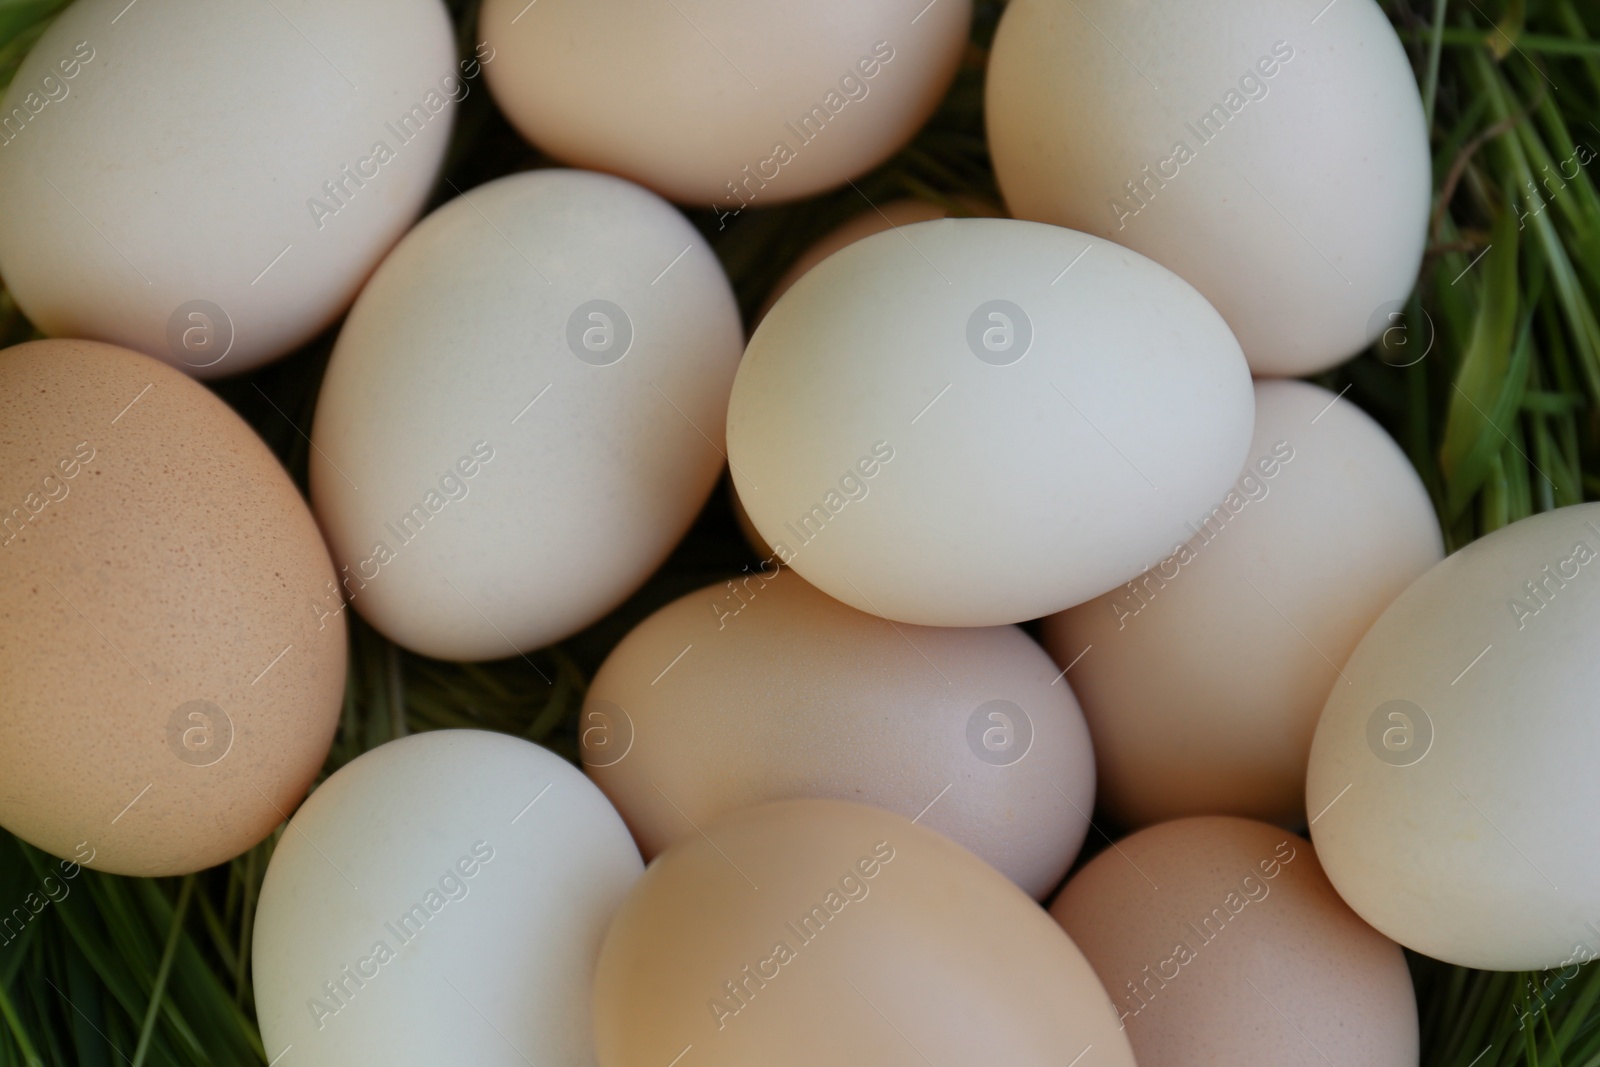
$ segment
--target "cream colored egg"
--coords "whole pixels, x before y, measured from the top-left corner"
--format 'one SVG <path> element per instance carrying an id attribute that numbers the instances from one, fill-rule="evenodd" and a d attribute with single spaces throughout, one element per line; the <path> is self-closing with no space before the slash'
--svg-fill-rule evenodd
<path id="1" fill-rule="evenodd" d="M 336 344 L 317 405 L 310 474 L 313 497 L 352 605 L 384 633 L 409 649 L 444 659 L 495 659 L 559 640 L 602 616 L 643 583 L 687 530 L 721 474 L 723 415 L 743 336 L 728 279 L 705 241 L 675 209 L 636 185 L 597 173 L 549 170 L 511 176 L 474 189 L 428 216 L 386 259 L 351 312 Z"/>
<path id="2" fill-rule="evenodd" d="M 278 843 L 262 887 L 252 940 L 255 999 L 267 1058 L 314 1067 L 458 1063 L 493 1067 L 594 1063 L 589 990 L 598 951 L 610 919 L 643 867 L 616 812 L 582 775 L 550 751 L 516 738 L 479 731 L 451 730 L 406 737 L 372 750 L 338 771 L 309 798 Z"/>
<path id="3" fill-rule="evenodd" d="M 789 797 L 829 797 L 885 807 L 953 838 L 1038 898 L 1055 889 L 1083 842 L 1094 803 L 1094 761 L 1087 730 L 1072 693 L 1042 649 L 1016 627 L 971 629 L 900 626 L 841 604 L 786 571 L 751 572 L 683 597 L 645 620 L 612 652 L 589 687 L 581 725 L 585 768 L 621 811 L 647 859 L 726 811 Z"/>
<path id="4" fill-rule="evenodd" d="M 730 491 L 728 495 L 735 523 L 747 545 L 762 561 L 761 567 L 781 566 L 781 561 L 777 560 L 775 553 L 756 530 L 736 492 Z"/>
<path id="5" fill-rule="evenodd" d="M 995 207 L 975 197 L 957 197 L 953 202 L 943 203 L 920 199 L 901 199 L 870 207 L 826 234 L 803 252 L 773 286 L 757 316 L 758 323 L 782 295 L 805 273 L 832 254 L 848 245 L 877 233 L 918 222 L 952 217 L 996 217 L 999 213 Z"/>
<path id="6" fill-rule="evenodd" d="M 753 522 L 784 563 L 837 600 L 899 622 L 946 626 L 986 626 L 1020 621 L 1062 610 L 1129 580 L 1186 535 L 1185 524 L 1221 498 L 1245 461 L 1254 412 L 1248 369 L 1233 336 L 1213 309 L 1180 278 L 1124 247 L 1058 227 L 1000 219 L 949 219 L 915 224 L 857 241 L 812 269 L 780 300 L 754 334 L 738 372 L 729 408 L 728 443 L 733 482 Z"/>
<path id="7" fill-rule="evenodd" d="M 434 182 L 458 107 L 483 69 L 476 59 L 457 63 L 450 20 L 439 0 L 172 0 L 134 5 L 124 0 L 79 0 L 67 8 L 31 49 L 0 104 L 0 270 L 23 312 L 48 335 L 98 338 L 143 351 L 201 378 L 246 371 L 304 343 L 343 313 L 377 262 L 413 221 Z"/>
<path id="8" fill-rule="evenodd" d="M 741 810 L 712 821 L 656 859 L 622 905 L 605 939 L 595 979 L 595 1020 L 599 1067 L 663 1067 L 677 1057 L 708 1067 L 805 1067 L 828 1063 L 910 1064 L 935 1055 L 935 1062 L 1051 1067 L 1073 1062 L 1133 1067 L 1133 1057 L 1102 986 L 1082 954 L 1039 907 L 1004 878 L 941 835 L 880 809 L 829 800 L 792 800 Z"/>
<path id="9" fill-rule="evenodd" d="M 531 4 L 523 0 L 485 0 L 480 17 L 481 32 L 497 58 L 486 70 L 495 99 L 514 126 L 539 147 L 564 162 L 626 176 L 682 203 L 717 206 L 725 222 L 729 213 L 805 197 L 841 185 L 894 155 L 931 115 L 952 79 L 967 41 L 971 0 L 944 0 L 921 11 L 887 0 L 826 0 L 800 5 L 774 0 L 677 0 L 663 4 L 626 0 Z"/>
<path id="10" fill-rule="evenodd" d="M 1374 0 L 1349 0 L 1328 6 L 1259 0 L 1117 2 L 1113 0 L 1018 0 L 1008 5 L 994 40 L 986 89 L 986 123 L 997 178 L 1012 214 L 1098 234 L 1145 254 L 1194 284 L 1229 321 L 1257 375 L 1301 375 L 1320 371 L 1358 353 L 1388 327 L 1415 282 L 1423 251 L 1431 200 L 1430 150 L 1421 101 L 1410 63 L 1386 15 Z"/>
<path id="11" fill-rule="evenodd" d="M 1503 528 L 1457 551 L 1413 583 L 1372 626 L 1344 667 L 1345 683 L 1333 687 L 1314 736 L 1306 792 L 1314 839 L 1334 887 L 1364 919 L 1405 946 L 1466 967 L 1509 970 L 1562 969 L 1600 956 L 1600 861 L 1589 844 L 1600 795 L 1600 720 L 1594 712 L 1600 672 L 1593 636 L 1600 631 L 1600 504 L 1589 503 L 1543 513 Z"/>
<path id="12" fill-rule="evenodd" d="M 1073 876 L 1050 910 L 1081 948 L 1110 994 L 1140 1067 L 1187 1067 L 1198 1064 L 1271 1064 L 1275 1067 L 1325 1067 L 1329 1064 L 1360 1064 L 1364 1067 L 1416 1067 L 1420 1057 L 1416 995 L 1400 948 L 1362 922 L 1333 891 L 1310 844 L 1296 835 L 1259 822 L 1214 816 L 1170 821 L 1138 832 L 1102 853 Z"/>
<path id="13" fill-rule="evenodd" d="M 1042 638 L 1085 704 L 1100 769 L 1102 806 L 1122 824 L 1136 826 L 1185 815 L 1226 813 L 1303 826 L 1306 760 L 1321 707 L 1355 644 L 1389 603 L 1444 554 L 1440 532 L 1427 492 L 1409 461 L 1384 430 L 1348 400 L 1306 382 L 1270 381 L 1256 383 L 1256 429 L 1245 471 L 1225 495 L 1192 519 L 1193 535 L 1125 586 L 1045 621 Z"/>
<path id="14" fill-rule="evenodd" d="M 244 421 L 207 389 L 158 360 L 98 342 L 49 339 L 0 351 L 0 825 L 38 848 L 99 870 L 141 877 L 183 874 L 225 862 L 265 838 L 300 801 L 325 760 L 343 706 L 347 631 L 327 552 L 308 508 L 275 457 Z"/>

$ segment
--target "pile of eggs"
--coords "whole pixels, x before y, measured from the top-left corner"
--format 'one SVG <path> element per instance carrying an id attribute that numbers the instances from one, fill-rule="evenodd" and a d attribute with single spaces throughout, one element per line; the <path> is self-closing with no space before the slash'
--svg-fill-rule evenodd
<path id="1" fill-rule="evenodd" d="M 749 336 L 709 238 L 672 205 L 713 209 L 712 226 L 846 185 L 904 147 L 936 109 L 968 50 L 971 3 L 484 0 L 465 60 L 440 0 L 75 1 L 36 42 L 0 106 L 0 274 L 45 339 L 0 352 L 0 825 L 72 866 L 158 877 L 225 863 L 281 826 L 253 929 L 254 1000 L 273 1063 L 547 1063 L 658 1067 L 761 1063 L 1417 1063 L 1415 998 L 1400 946 L 1469 967 L 1547 969 L 1600 956 L 1600 864 L 1574 841 L 1570 814 L 1600 803 L 1600 727 L 1586 700 L 1600 685 L 1600 504 L 1562 508 L 1502 530 L 1448 557 L 1425 487 L 1395 442 L 1348 399 L 1301 380 L 1361 352 L 1392 320 L 1419 272 L 1430 200 L 1429 136 L 1407 55 L 1375 2 L 1010 0 L 987 58 L 986 128 L 1004 206 L 969 201 L 874 204 L 790 271 Z M 315 788 L 346 694 L 347 608 L 412 652 L 467 662 L 527 653 L 585 629 L 638 590 L 685 535 L 727 469 L 758 565 L 662 608 L 622 639 L 593 680 L 581 711 L 582 771 L 528 741 L 466 729 L 404 737 L 357 758 Z M 310 505 L 250 428 L 200 382 L 281 357 L 343 317 L 309 430 Z M 482 88 L 526 139 L 567 166 L 502 176 L 415 220 L 439 176 L 460 100 Z"/>

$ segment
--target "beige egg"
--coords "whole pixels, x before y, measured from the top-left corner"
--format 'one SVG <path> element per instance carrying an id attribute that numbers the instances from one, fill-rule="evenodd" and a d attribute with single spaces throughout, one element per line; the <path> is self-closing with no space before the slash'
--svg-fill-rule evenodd
<path id="1" fill-rule="evenodd" d="M 457 61 L 450 16 L 441 0 L 270 0 L 266 2 L 79 0 L 64 7 L 22 62 L 0 108 L 0 270 L 18 305 L 42 331 L 53 336 L 94 338 L 146 352 L 204 379 L 239 373 L 302 346 L 340 317 L 384 254 L 415 220 L 437 179 L 457 110 L 481 82 L 478 57 Z"/>
<path id="2" fill-rule="evenodd" d="M 1349 683 L 1333 687 L 1316 728 L 1307 777 L 1307 809 L 1318 813 L 1310 828 L 1332 883 L 1363 919 L 1412 950 L 1459 966 L 1496 970 L 1561 970 L 1561 985 L 1575 977 L 1572 967 L 1600 957 L 1600 853 L 1594 848 L 1596 811 L 1600 809 L 1600 717 L 1595 713 L 1600 686 L 1600 503 L 1590 502 L 1541 512 L 1490 533 L 1453 553 L 1404 590 L 1367 632 L 1343 669 Z"/>
<path id="3" fill-rule="evenodd" d="M 48 852 L 112 873 L 146 876 L 181 874 L 224 862 L 264 838 L 301 800 L 326 757 L 342 706 L 347 654 L 345 623 L 329 557 L 306 504 L 269 449 L 235 413 L 207 389 L 166 364 L 121 348 L 95 342 L 56 340 L 23 344 L 0 353 L 0 825 Z"/>
<path id="4" fill-rule="evenodd" d="M 1414 284 L 1426 244 L 1432 187 L 1428 128 L 1412 64 L 1389 18 L 1376 0 L 1300 3 L 1277 0 L 1015 0 L 1007 5 L 994 39 L 985 88 L 985 124 L 998 184 L 1013 215 L 1102 235 L 1148 256 L 1193 284 L 1227 320 L 1257 376 L 1297 376 L 1319 372 L 1359 352 L 1389 328 Z"/>
<path id="5" fill-rule="evenodd" d="M 838 600 L 897 622 L 939 626 L 991 626 L 1035 619 L 1093 598 L 1135 576 L 1186 533 L 1185 523 L 1215 502 L 1238 476 L 1251 439 L 1254 400 L 1248 368 L 1234 336 L 1199 292 L 1157 264 L 1115 244 L 1054 226 L 1006 219 L 953 218 L 917 223 L 857 241 L 816 265 L 779 301 L 752 336 L 736 374 L 727 412 L 727 448 L 733 483 L 754 524 L 786 566 Z"/>
<path id="6" fill-rule="evenodd" d="M 1017 627 L 933 628 L 895 624 L 833 600 L 788 571 L 768 570 L 694 592 L 655 613 L 627 636 L 596 674 L 585 703 L 581 747 L 588 772 L 619 809 L 648 859 L 724 812 L 772 800 L 806 796 L 851 800 L 886 808 L 950 836 L 1038 898 L 1055 888 L 1083 843 L 1096 788 L 1089 736 L 1074 696 L 1045 652 Z"/>
<path id="7" fill-rule="evenodd" d="M 513 126 L 536 145 L 566 163 L 625 176 L 679 202 L 722 207 L 722 217 L 839 187 L 895 154 L 931 115 L 953 78 L 966 44 L 971 16 L 971 0 L 943 0 L 920 11 L 887 0 L 818 0 L 802 5 L 779 0 L 672 0 L 668 4 L 620 0 L 533 4 L 523 0 L 485 0 L 479 30 L 497 58 L 485 66 L 491 92 Z"/>
<path id="8" fill-rule="evenodd" d="M 832 254 L 851 244 L 874 234 L 914 223 L 952 217 L 996 217 L 1001 213 L 997 207 L 975 197 L 961 196 L 946 203 L 910 198 L 893 201 L 869 208 L 830 231 L 803 252 L 772 288 L 756 318 L 757 325 L 776 301 L 805 273 Z"/>
<path id="9" fill-rule="evenodd" d="M 593 172 L 542 168 L 488 182 L 446 203 L 407 234 L 370 280 L 342 328 L 321 387 L 311 434 L 310 491 L 351 605 L 391 640 L 423 655 L 452 660 L 494 660 L 559 641 L 598 620 L 643 585 L 688 530 L 721 476 L 727 398 L 744 339 L 732 289 L 709 243 L 673 206 L 631 182 Z"/>
<path id="10" fill-rule="evenodd" d="M 747 545 L 764 562 L 763 567 L 769 562 L 774 565 L 782 566 L 773 549 L 756 529 L 738 496 L 730 487 L 728 497 L 735 522 Z"/>
<path id="11" fill-rule="evenodd" d="M 1268 381 L 1255 384 L 1256 426 L 1245 472 L 1209 512 L 1195 516 L 1193 536 L 1125 586 L 1045 620 L 1043 642 L 1069 674 L 1094 734 L 1104 807 L 1125 825 L 1136 826 L 1187 815 L 1227 813 L 1290 825 L 1303 824 L 1306 765 L 1318 716 L 1340 669 L 1369 626 L 1408 585 L 1442 557 L 1442 537 L 1427 493 L 1409 460 L 1383 429 L 1348 400 L 1302 381 Z"/>
<path id="12" fill-rule="evenodd" d="M 668 1067 L 676 1059 L 701 1067 L 814 1067 L 819 1064 L 994 1064 L 1009 1067 L 1060 1067 L 1065 1064 L 1133 1067 L 1134 1059 L 1104 990 L 1078 949 L 1027 895 L 943 836 L 880 809 L 834 801 L 800 799 L 745 809 L 717 819 L 655 860 L 619 910 L 602 948 L 595 981 L 596 1042 L 600 1067 Z"/>
<path id="13" fill-rule="evenodd" d="M 1258 821 L 1212 816 L 1176 820 L 1139 831 L 1096 857 L 1073 877 L 1050 910 L 1088 958 L 1108 991 L 1141 1067 L 1189 1067 L 1200 1064 L 1269 1064 L 1273 1067 L 1326 1067 L 1331 1064 L 1371 1067 L 1417 1067 L 1419 1038 L 1414 989 L 1400 948 L 1361 921 L 1340 899 L 1324 874 L 1309 841 Z"/>

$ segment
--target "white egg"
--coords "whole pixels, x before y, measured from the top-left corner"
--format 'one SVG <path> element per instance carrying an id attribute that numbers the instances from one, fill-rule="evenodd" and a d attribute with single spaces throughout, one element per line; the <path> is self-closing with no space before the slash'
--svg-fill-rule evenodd
<path id="1" fill-rule="evenodd" d="M 1080 696 L 1093 733 L 1102 782 L 1101 804 L 1123 825 L 1138 826 L 1187 815 L 1226 813 L 1303 826 L 1306 762 L 1318 715 L 1350 651 L 1391 601 L 1444 554 L 1431 499 L 1410 462 L 1384 430 L 1348 400 L 1303 381 L 1265 381 L 1256 383 L 1256 427 L 1248 464 L 1236 483 L 1208 510 L 1192 517 L 1193 533 L 1160 561 L 1122 587 L 1045 621 L 1042 637 Z"/>
<path id="2" fill-rule="evenodd" d="M 1229 321 L 1257 375 L 1303 375 L 1325 369 L 1360 351 L 1383 331 L 1413 286 L 1422 256 L 1431 201 L 1430 149 L 1421 101 L 1410 63 L 1386 15 L 1374 0 L 1290 4 L 1275 0 L 1144 0 L 1013 0 L 996 33 L 987 82 L 986 125 L 998 183 L 1013 214 L 1099 234 L 1145 254 L 1193 283 Z"/>
<path id="3" fill-rule="evenodd" d="M 495 659 L 559 640 L 604 615 L 648 578 L 686 531 L 720 477 L 725 408 L 743 337 L 728 280 L 704 239 L 677 211 L 653 194 L 621 179 L 580 171 L 549 170 L 511 176 L 470 191 L 422 221 L 383 263 L 350 313 L 331 358 L 315 415 L 310 476 L 313 499 L 352 605 L 388 637 L 415 651 L 445 659 Z"/>
<path id="4" fill-rule="evenodd" d="M 593 1063 L 589 981 L 611 916 L 642 871 L 642 864 L 621 820 L 598 790 L 571 765 L 539 746 L 500 734 L 461 730 L 415 735 L 375 748 L 335 773 L 303 804 L 278 842 L 262 888 L 252 939 L 255 998 L 267 1058 L 309 1067 L 363 1063 L 504 1065 Z"/>
<path id="5" fill-rule="evenodd" d="M 487 71 L 494 98 L 521 134 L 563 162 L 622 175 L 694 207 L 718 206 L 723 224 L 744 210 L 809 196 L 839 186 L 884 161 L 910 140 L 939 104 L 967 47 L 972 0 L 942 0 L 919 11 L 898 0 L 672 0 L 665 3 L 613 0 L 537 4 L 522 0 L 484 0 L 479 18 L 482 34 L 499 59 Z"/>
<path id="6" fill-rule="evenodd" d="M 1469 544 L 1424 574 L 1385 611 L 1356 648 L 1326 704 L 1313 741 L 1306 793 L 1313 838 L 1330 881 L 1355 911 L 1389 937 L 1421 953 L 1466 967 L 1508 970 L 1563 968 L 1600 957 L 1600 860 L 1592 846 L 1595 811 L 1600 808 L 1600 718 L 1594 710 L 1600 675 L 1594 636 L 1600 632 L 1600 504 L 1588 503 L 1533 516 Z"/>
<path id="7" fill-rule="evenodd" d="M 979 626 L 1016 622 L 1061 610 L 1128 580 L 1187 536 L 1185 524 L 1215 503 L 1239 474 L 1252 433 L 1253 398 L 1247 364 L 1221 317 L 1186 282 L 1144 257 L 1099 238 L 1037 223 L 992 219 L 955 219 L 920 223 L 857 241 L 811 269 L 773 308 L 752 337 L 729 403 L 728 442 L 732 478 L 753 523 L 782 561 L 828 594 L 861 610 L 922 625 Z"/>
<path id="8" fill-rule="evenodd" d="M 49 27 L 20 66 L 0 108 L 0 270 L 23 312 L 46 334 L 108 341 L 159 357 L 201 378 L 246 371 L 307 341 L 346 309 L 365 278 L 420 211 L 443 157 L 457 108 L 483 69 L 476 59 L 457 62 L 450 19 L 439 0 L 168 0 L 134 5 L 122 0 L 77 0 Z"/>

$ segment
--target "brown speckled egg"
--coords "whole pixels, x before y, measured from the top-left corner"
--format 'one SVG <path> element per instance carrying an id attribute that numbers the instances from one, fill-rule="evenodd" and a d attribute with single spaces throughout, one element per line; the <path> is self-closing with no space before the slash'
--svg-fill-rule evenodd
<path id="1" fill-rule="evenodd" d="M 1140 1067 L 1188 1067 L 1199 1064 L 1270 1064 L 1274 1067 L 1326 1067 L 1327 1063 L 1383 1067 L 1417 1067 L 1419 1039 L 1414 989 L 1400 948 L 1359 919 L 1335 893 L 1307 840 L 1271 825 L 1233 817 L 1205 816 L 1166 822 L 1137 832 L 1097 856 L 1071 879 L 1050 910 L 1090 961 L 1113 1001 Z"/>
<path id="2" fill-rule="evenodd" d="M 185 873 L 226 861 L 264 838 L 300 802 L 326 756 L 339 715 L 346 669 L 346 628 L 329 558 L 309 510 L 275 457 L 246 424 L 209 390 L 159 361 L 108 344 L 51 339 L 0 351 L 0 825 L 46 851 L 112 873 L 151 876 Z"/>

